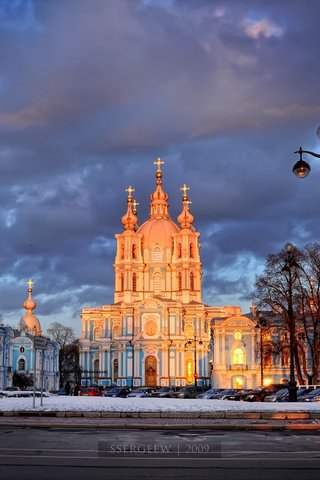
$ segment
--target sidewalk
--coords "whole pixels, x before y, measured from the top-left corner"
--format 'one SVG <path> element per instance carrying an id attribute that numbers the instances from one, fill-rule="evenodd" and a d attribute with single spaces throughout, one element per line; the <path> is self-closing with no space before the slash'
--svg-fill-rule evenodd
<path id="1" fill-rule="evenodd" d="M 136 413 L 132 412 L 124 413 L 100 412 L 64 412 L 44 411 L 40 412 L 21 411 L 17 412 L 0 412 L 0 428 L 58 428 L 65 429 L 69 428 L 120 429 L 163 429 L 170 430 L 175 429 L 194 430 L 300 430 L 320 430 L 320 413 L 304 412 L 231 412 L 197 413 L 170 412 L 154 413 Z"/>

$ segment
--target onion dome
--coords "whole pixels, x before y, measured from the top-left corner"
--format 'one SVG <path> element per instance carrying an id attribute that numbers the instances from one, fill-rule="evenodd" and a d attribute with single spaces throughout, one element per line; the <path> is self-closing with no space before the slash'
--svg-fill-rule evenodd
<path id="1" fill-rule="evenodd" d="M 126 214 L 122 217 L 121 221 L 124 226 L 125 231 L 126 230 L 135 230 L 135 228 L 138 222 L 138 219 L 133 210 L 133 203 L 132 194 L 135 190 L 130 186 L 124 191 L 128 192 L 127 206 L 127 210 Z"/>
<path id="2" fill-rule="evenodd" d="M 181 226 L 182 229 L 190 229 L 194 220 L 194 216 L 190 213 L 189 206 L 191 203 L 188 199 L 187 190 L 189 190 L 189 186 L 188 188 L 185 183 L 181 188 L 179 189 L 183 191 L 182 201 L 183 203 L 183 209 L 181 213 L 177 218 L 178 221 Z"/>
<path id="3" fill-rule="evenodd" d="M 37 317 L 33 313 L 33 311 L 36 307 L 36 303 L 32 296 L 32 287 L 33 283 L 31 279 L 27 282 L 28 286 L 28 298 L 24 301 L 23 306 L 27 311 L 25 315 L 19 323 L 20 328 L 34 335 L 39 336 L 41 335 L 41 328 L 40 323 Z"/>
<path id="4" fill-rule="evenodd" d="M 162 186 L 162 176 L 161 165 L 165 163 L 159 158 L 153 163 L 157 165 L 156 180 L 156 190 L 150 196 L 151 203 L 150 204 L 150 214 L 149 219 L 138 228 L 137 233 L 143 235 L 143 242 L 144 248 L 148 247 L 152 248 L 154 245 L 158 245 L 164 248 L 167 247 L 172 247 L 173 235 L 179 233 L 179 228 L 170 217 L 168 210 L 168 194 L 163 191 Z"/>

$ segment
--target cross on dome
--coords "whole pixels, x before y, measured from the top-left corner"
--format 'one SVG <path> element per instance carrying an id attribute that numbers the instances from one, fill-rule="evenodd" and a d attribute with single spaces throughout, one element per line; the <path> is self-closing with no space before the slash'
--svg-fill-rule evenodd
<path id="1" fill-rule="evenodd" d="M 190 188 L 184 183 L 183 187 L 180 188 L 180 190 L 184 192 L 184 197 L 189 189 L 190 191 Z"/>
<path id="2" fill-rule="evenodd" d="M 153 162 L 156 166 L 157 164 L 158 169 L 157 167 L 157 171 L 161 171 L 161 164 L 162 166 L 165 162 L 161 160 L 160 156 L 159 158 L 158 156 L 157 161 Z"/>
<path id="3" fill-rule="evenodd" d="M 137 210 L 137 206 L 141 205 L 134 199 L 132 205 L 133 208 L 133 212 L 136 216 Z"/>
<path id="4" fill-rule="evenodd" d="M 27 281 L 27 284 L 30 290 L 32 290 L 32 287 L 34 283 L 31 278 Z"/>
<path id="5" fill-rule="evenodd" d="M 126 190 L 125 188 L 125 191 L 128 192 L 128 199 L 131 198 L 132 198 L 132 193 L 135 192 L 135 189 L 131 187 L 131 185 L 129 185 L 129 186 Z"/>

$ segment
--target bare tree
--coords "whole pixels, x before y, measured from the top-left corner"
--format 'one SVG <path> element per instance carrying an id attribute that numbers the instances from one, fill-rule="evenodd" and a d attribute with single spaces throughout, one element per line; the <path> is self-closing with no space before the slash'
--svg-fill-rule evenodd
<path id="1" fill-rule="evenodd" d="M 289 348 L 288 339 L 290 316 L 289 306 L 291 301 L 295 325 L 294 352 L 295 371 L 299 383 L 318 383 L 320 364 L 320 244 L 307 245 L 303 250 L 294 249 L 294 256 L 295 261 L 289 276 L 285 267 L 286 261 L 286 254 L 284 250 L 277 254 L 268 256 L 264 273 L 255 280 L 255 296 L 259 311 L 263 312 L 263 316 L 269 328 L 273 330 L 277 329 L 278 335 L 273 337 L 273 354 L 277 356 Z"/>
<path id="2" fill-rule="evenodd" d="M 64 384 L 67 379 L 69 382 L 70 373 L 74 371 L 75 376 L 77 375 L 77 371 L 79 367 L 79 353 L 78 348 L 73 329 L 62 324 L 58 322 L 53 322 L 49 328 L 47 329 L 47 333 L 50 338 L 56 342 L 57 342 L 60 348 L 59 353 L 59 383 L 61 388 Z"/>

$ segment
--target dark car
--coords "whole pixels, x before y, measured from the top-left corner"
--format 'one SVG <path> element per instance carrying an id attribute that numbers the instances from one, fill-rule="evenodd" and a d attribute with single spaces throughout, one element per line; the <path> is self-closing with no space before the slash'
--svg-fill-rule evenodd
<path id="1" fill-rule="evenodd" d="M 181 388 L 176 392 L 172 393 L 171 396 L 173 398 L 183 398 L 185 399 L 196 398 L 198 394 L 206 392 L 205 391 L 205 387 L 201 386 L 187 386 Z"/>
<path id="2" fill-rule="evenodd" d="M 104 396 L 107 397 L 118 397 L 125 398 L 131 391 L 131 389 L 127 387 L 113 387 L 104 393 Z"/>
<path id="3" fill-rule="evenodd" d="M 320 401 L 318 400 L 320 393 L 320 386 L 319 388 L 313 389 L 312 390 L 312 391 L 305 395 L 300 395 L 302 396 L 298 397 L 298 401 L 307 402 Z"/>
<path id="4" fill-rule="evenodd" d="M 225 389 L 217 393 L 212 396 L 213 401 L 214 400 L 224 400 L 227 396 L 235 393 L 239 391 L 239 389 Z"/>
<path id="5" fill-rule="evenodd" d="M 159 398 L 171 398 L 171 395 L 177 391 L 177 388 L 173 386 L 164 386 L 154 392 L 153 391 L 152 397 Z"/>
<path id="6" fill-rule="evenodd" d="M 243 401 L 245 396 L 252 391 L 249 389 L 243 389 L 230 394 L 226 395 L 224 399 L 226 400 Z"/>
<path id="7" fill-rule="evenodd" d="M 282 389 L 287 388 L 288 388 L 288 384 L 272 384 L 268 386 L 262 386 L 255 390 L 250 391 L 244 398 L 243 400 L 245 401 L 254 402 L 262 402 L 269 395 L 275 394 L 277 392 Z"/>

